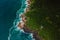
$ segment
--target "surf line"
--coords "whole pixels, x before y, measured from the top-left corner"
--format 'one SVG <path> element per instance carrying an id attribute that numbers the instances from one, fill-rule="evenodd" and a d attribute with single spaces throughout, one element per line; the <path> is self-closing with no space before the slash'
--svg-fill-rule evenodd
<path id="1" fill-rule="evenodd" d="M 20 9 L 16 12 L 16 18 L 13 23 L 13 27 L 10 28 L 9 33 L 8 40 L 10 40 L 11 36 L 11 32 L 14 27 L 17 28 L 16 31 L 21 29 L 18 27 L 16 27 L 20 24 L 19 23 L 23 22 L 22 17 L 20 16 L 25 14 L 23 13 L 27 13 L 29 11 L 30 1 L 31 0 L 22 0 L 22 5 Z M 24 17 L 25 17 L 26 16 L 24 16 Z M 25 23 L 23 23 L 23 24 L 24 24 Z"/>
<path id="2" fill-rule="evenodd" d="M 17 26 L 19 21 L 21 21 L 21 15 L 22 15 L 28 12 L 30 8 L 30 0 L 23 0 L 22 2 L 22 6 L 21 7 L 16 13 L 16 19 L 13 24 L 14 25 L 16 25 L 17 23 Z"/>

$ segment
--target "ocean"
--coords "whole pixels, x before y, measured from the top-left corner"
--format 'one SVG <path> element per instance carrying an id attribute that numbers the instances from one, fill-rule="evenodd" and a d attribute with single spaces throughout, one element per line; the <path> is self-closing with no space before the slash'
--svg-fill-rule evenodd
<path id="1" fill-rule="evenodd" d="M 8 36 L 10 27 L 12 27 L 13 23 L 14 19 L 15 21 L 16 15 L 17 10 L 19 10 L 21 6 L 21 0 L 0 0 L 0 40 L 8 40 Z"/>
<path id="2" fill-rule="evenodd" d="M 29 33 L 25 33 L 23 32 L 24 33 L 18 31 L 21 31 L 21 29 L 18 28 L 18 29 L 15 27 L 20 20 L 20 18 L 19 15 L 21 15 L 22 13 L 24 13 L 24 10 L 27 7 L 25 3 L 26 0 L 0 0 L 0 40 L 34 40 L 32 34 Z M 22 33 L 23 36 L 21 36 L 21 33 Z M 11 28 L 13 29 L 11 30 Z M 16 31 L 15 29 L 17 29 Z M 10 31 L 11 30 L 11 32 Z M 19 30 L 17 31 L 17 30 Z M 11 33 L 13 33 L 11 34 Z M 28 36 L 28 35 L 30 35 Z M 28 37 L 26 38 L 26 37 Z M 15 28 L 15 29 L 14 28 Z M 11 36 L 10 36 L 11 35 Z"/>

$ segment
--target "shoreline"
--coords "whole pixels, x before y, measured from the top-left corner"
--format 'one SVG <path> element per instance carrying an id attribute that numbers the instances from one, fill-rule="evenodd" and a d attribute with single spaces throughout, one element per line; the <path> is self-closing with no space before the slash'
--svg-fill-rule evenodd
<path id="1" fill-rule="evenodd" d="M 38 35 L 38 31 L 34 30 L 32 30 L 28 27 L 27 26 L 24 28 L 24 32 L 25 31 L 28 33 L 33 33 L 33 35 L 32 35 L 35 40 L 42 40 L 42 38 Z M 27 0 L 28 4 L 27 2 L 28 7 L 26 8 L 25 13 L 29 12 L 30 10 L 31 0 Z M 24 13 L 24 15 L 25 15 L 25 14 Z"/>
<path id="2" fill-rule="evenodd" d="M 33 35 L 32 35 L 35 40 L 41 40 L 41 37 L 39 37 L 38 32 L 30 29 L 30 28 L 26 26 L 22 29 L 26 32 L 29 33 L 33 33 Z M 22 15 L 26 15 L 24 14 L 30 11 L 30 8 L 31 0 L 27 0 L 27 8 L 24 9 L 24 13 Z M 22 19 L 21 21 L 23 21 Z M 24 17 L 25 17 L 26 16 L 24 16 Z"/>
<path id="3" fill-rule="evenodd" d="M 22 8 L 17 11 L 17 13 L 16 17 L 20 19 L 17 20 L 21 20 L 19 21 L 16 22 L 16 23 L 16 27 L 19 23 L 21 21 L 22 21 L 21 18 L 22 20 L 21 15 L 26 15 L 24 14 L 30 11 L 29 9 L 31 9 L 27 7 L 31 4 L 28 5 L 28 2 L 32 2 L 30 0 L 26 0 L 24 4 L 25 4 L 26 7 L 24 9 Z M 15 23 L 15 22 L 13 23 L 14 25 Z M 22 4 L 23 4 L 23 3 L 22 2 Z M 23 9 L 23 10 L 22 11 L 22 9 Z M 20 12 L 20 13 L 19 14 L 19 12 Z"/>
<path id="4" fill-rule="evenodd" d="M 21 7 L 26 6 L 25 8 L 20 8 L 22 9 L 17 10 L 16 14 L 16 18 L 13 23 L 14 28 L 15 27 L 18 26 L 18 25 L 20 21 L 22 21 L 20 17 L 22 14 L 26 15 L 24 14 L 28 12 L 26 11 L 28 6 L 28 2 L 26 5 L 27 0 L 24 2 L 26 3 L 22 2 L 24 5 L 21 5 L 23 6 Z M 12 26 L 9 30 L 9 33 L 8 40 L 10 40 L 11 35 L 10 32 L 11 32 L 13 28 Z M 19 29 L 20 31 L 19 27 L 17 27 Z M 18 19 L 17 20 L 17 18 L 18 18 Z"/>
<path id="5" fill-rule="evenodd" d="M 26 17 L 25 14 L 26 13 L 30 11 L 29 9 L 31 8 L 29 8 L 31 1 L 30 0 L 26 0 L 25 3 L 26 4 L 26 8 L 24 8 L 24 12 L 20 14 L 19 15 L 20 18 L 22 14 L 25 18 Z M 22 17 L 20 21 L 24 21 L 22 19 Z M 17 26 L 19 24 L 18 22 Z"/>
<path id="6" fill-rule="evenodd" d="M 26 17 L 25 14 L 26 13 L 30 11 L 29 9 L 31 8 L 29 8 L 31 1 L 30 0 L 26 0 L 26 3 L 24 3 L 28 6 L 23 10 L 25 11 L 21 14 L 19 14 L 20 18 L 21 18 L 20 22 L 17 23 L 17 26 L 21 25 L 19 23 L 23 22 L 23 20 L 22 16 L 25 17 Z M 30 28 L 24 27 L 28 29 Z M 25 25 L 25 22 L 24 23 Z"/>
<path id="7" fill-rule="evenodd" d="M 27 8 L 24 9 L 24 13 L 27 13 L 28 12 L 30 8 L 29 9 L 31 2 L 30 0 L 26 0 L 26 2 L 27 6 L 26 4 Z"/>

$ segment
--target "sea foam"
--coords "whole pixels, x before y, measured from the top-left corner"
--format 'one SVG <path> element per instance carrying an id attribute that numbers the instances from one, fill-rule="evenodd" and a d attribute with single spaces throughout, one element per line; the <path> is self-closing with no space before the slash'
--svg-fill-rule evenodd
<path id="1" fill-rule="evenodd" d="M 26 12 L 26 9 L 28 4 L 27 2 L 27 0 L 21 0 L 21 3 L 22 3 L 21 8 L 19 10 L 17 10 L 17 12 L 16 12 L 16 19 L 14 20 L 13 25 L 9 30 L 9 36 L 8 36 L 8 40 L 24 40 L 25 39 L 25 40 L 35 40 L 33 39 L 33 34 L 32 33 L 26 33 L 26 32 L 22 33 L 24 37 L 26 37 L 28 35 L 30 36 L 26 38 L 22 38 L 21 36 L 18 36 L 21 35 L 21 30 L 23 30 L 22 32 L 25 30 L 21 29 L 17 26 L 22 19 L 20 16 L 25 13 L 24 12 Z M 22 38 L 22 39 L 21 38 Z"/>

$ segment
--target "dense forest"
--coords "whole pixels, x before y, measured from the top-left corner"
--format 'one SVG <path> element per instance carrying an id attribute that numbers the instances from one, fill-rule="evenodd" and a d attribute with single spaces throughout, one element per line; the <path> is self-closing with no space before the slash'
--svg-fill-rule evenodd
<path id="1" fill-rule="evenodd" d="M 60 40 L 60 1 L 58 0 L 31 0 L 31 3 L 30 8 L 31 6 L 29 13 L 28 11 L 26 15 L 27 17 L 27 26 L 31 28 L 29 29 L 36 30 L 37 31 L 39 35 L 42 39 L 43 40 Z"/>

